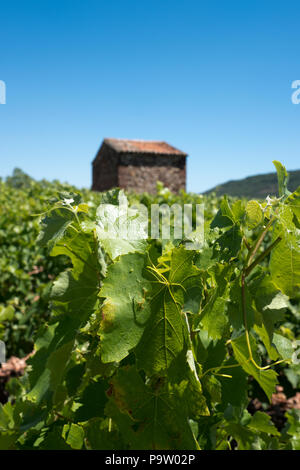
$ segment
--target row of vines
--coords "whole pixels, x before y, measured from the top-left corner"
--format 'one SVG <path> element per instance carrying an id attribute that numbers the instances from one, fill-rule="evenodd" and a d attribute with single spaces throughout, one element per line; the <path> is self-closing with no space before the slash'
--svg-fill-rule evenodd
<path id="1" fill-rule="evenodd" d="M 267 414 L 260 410 L 250 415 L 248 408 L 250 396 L 258 392 L 267 404 L 283 379 L 295 390 L 299 386 L 300 370 L 299 366 L 300 238 L 300 188 L 293 193 L 288 192 L 288 174 L 280 162 L 274 162 L 278 175 L 279 195 L 261 202 L 185 194 L 173 195 L 159 184 L 157 196 L 125 194 L 118 189 L 96 195 L 87 191 L 80 192 L 64 185 L 28 182 L 26 188 L 2 183 L 2 206 L 10 206 L 0 214 L 2 262 L 9 264 L 2 269 L 0 309 L 1 338 L 6 342 L 8 351 L 21 355 L 33 351 L 24 376 L 15 380 L 9 401 L 0 407 L 0 449 L 178 449 L 191 450 L 300 449 L 300 413 L 296 408 L 286 412 L 284 428 L 278 429 Z M 179 240 L 114 238 L 107 236 L 108 229 L 118 224 L 118 209 L 123 202 L 131 204 L 204 204 L 204 241 L 199 249 L 190 249 L 189 241 L 198 234 Z M 7 201 L 16 197 L 26 205 L 27 219 Z M 131 209 L 129 221 L 137 221 L 136 209 Z"/>

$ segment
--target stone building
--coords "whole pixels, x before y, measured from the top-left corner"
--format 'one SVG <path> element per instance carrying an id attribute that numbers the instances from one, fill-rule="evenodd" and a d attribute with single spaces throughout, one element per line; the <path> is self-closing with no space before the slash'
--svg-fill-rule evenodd
<path id="1" fill-rule="evenodd" d="M 160 181 L 173 192 L 177 192 L 181 189 L 185 189 L 186 181 L 186 160 L 187 154 L 179 150 L 164 142 L 154 141 L 130 140 L 105 138 L 95 158 L 92 163 L 93 167 L 93 177 L 92 190 L 97 191 L 104 191 L 116 187 L 122 188 L 130 191 L 156 193 L 156 181 Z"/>

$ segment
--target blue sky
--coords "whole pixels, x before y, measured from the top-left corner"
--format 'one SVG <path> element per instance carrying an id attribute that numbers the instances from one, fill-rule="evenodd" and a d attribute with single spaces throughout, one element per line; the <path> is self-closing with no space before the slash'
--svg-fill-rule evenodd
<path id="1" fill-rule="evenodd" d="M 201 192 L 219 183 L 255 174 L 273 171 L 272 159 L 279 159 L 291 170 L 300 168 L 300 105 L 291 104 L 292 82 L 300 78 L 300 17 L 297 3 L 265 0 L 256 1 L 132 0 L 36 0 L 0 0 L 0 77 L 7 85 L 7 103 L 0 106 L 0 174 L 3 178 L 18 166 L 35 178 L 60 179 L 84 188 L 91 185 L 91 163 L 104 137 L 164 140 L 188 153 L 187 187 L 189 191 Z"/>

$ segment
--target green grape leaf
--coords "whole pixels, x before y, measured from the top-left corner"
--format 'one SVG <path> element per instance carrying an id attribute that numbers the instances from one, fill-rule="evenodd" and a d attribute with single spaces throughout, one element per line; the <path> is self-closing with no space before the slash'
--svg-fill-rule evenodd
<path id="1" fill-rule="evenodd" d="M 264 345 L 267 351 L 269 358 L 274 361 L 278 359 L 278 352 L 274 346 L 273 342 L 273 330 L 274 332 L 273 322 L 268 321 L 269 319 L 266 320 L 263 316 L 257 313 L 256 318 L 256 322 L 254 326 L 254 331 L 258 334 Z"/>
<path id="2" fill-rule="evenodd" d="M 3 432 L 0 431 L 0 450 L 12 450 L 16 449 L 15 444 L 16 441 L 19 436 L 19 434 L 13 431 L 9 431 Z"/>
<path id="3" fill-rule="evenodd" d="M 102 202 L 97 209 L 96 220 L 96 233 L 100 244 L 108 254 L 112 260 L 122 255 L 134 252 L 144 252 L 147 245 L 146 240 L 148 237 L 148 217 L 143 212 L 128 206 L 128 201 L 122 190 L 118 194 L 118 199 L 112 199 L 112 203 Z"/>
<path id="4" fill-rule="evenodd" d="M 265 413 L 258 411 L 252 416 L 250 423 L 249 421 L 248 426 L 249 427 L 256 431 L 271 434 L 274 436 L 280 436 L 279 432 L 276 428 L 270 417 Z"/>
<path id="5" fill-rule="evenodd" d="M 220 252 L 215 248 L 214 252 L 214 256 L 219 256 L 221 260 L 228 262 L 237 256 L 240 250 L 242 241 L 242 234 L 239 225 L 233 225 L 230 229 L 224 232 L 216 241 L 220 248 Z"/>
<path id="6" fill-rule="evenodd" d="M 254 228 L 262 222 L 264 217 L 262 209 L 260 205 L 257 201 L 253 200 L 249 201 L 246 206 L 246 221 L 249 228 L 249 229 L 253 229 Z"/>
<path id="7" fill-rule="evenodd" d="M 232 327 L 236 335 L 240 333 L 244 329 L 243 308 L 243 304 L 241 292 L 241 279 L 239 275 L 232 283 L 230 289 L 229 299 L 228 306 L 228 316 Z M 253 295 L 249 288 L 250 287 L 246 284 L 244 288 L 245 294 L 245 304 L 247 315 L 247 323 L 249 328 L 253 326 L 254 322 L 255 314 L 255 308 Z"/>
<path id="8" fill-rule="evenodd" d="M 99 333 L 101 341 L 101 357 L 103 362 L 117 362 L 122 360 L 128 355 L 130 350 L 136 347 L 144 331 L 146 323 L 150 314 L 150 304 L 148 300 L 151 284 L 147 279 L 146 266 L 147 256 L 137 253 L 130 253 L 120 257 L 117 261 L 109 266 L 107 276 L 104 280 L 99 296 L 105 299 L 101 308 L 101 313 L 102 319 Z"/>
<path id="9" fill-rule="evenodd" d="M 225 298 L 218 296 L 216 291 L 214 295 L 206 305 L 203 310 L 201 314 L 201 327 L 207 331 L 209 336 L 214 339 L 221 338 L 225 331 L 228 324 L 227 308 L 229 300 L 227 296 Z"/>
<path id="10" fill-rule="evenodd" d="M 291 194 L 290 194 L 286 200 L 286 202 L 292 210 L 294 214 L 297 218 L 298 219 L 298 223 L 300 223 L 300 186 Z"/>
<path id="11" fill-rule="evenodd" d="M 246 338 L 245 333 L 237 338 L 233 339 L 231 343 L 234 353 L 235 358 L 245 371 L 245 372 L 254 377 L 264 391 L 270 401 L 271 396 L 275 391 L 275 387 L 278 382 L 277 379 L 277 375 L 275 371 L 271 369 L 265 370 L 261 370 L 256 367 L 249 359 L 249 352 L 247 346 Z M 259 359 L 256 353 L 257 346 L 254 338 L 250 335 L 251 347 L 252 351 L 255 362 L 259 365 Z"/>
<path id="12" fill-rule="evenodd" d="M 80 404 L 76 410 L 74 417 L 77 422 L 83 422 L 95 417 L 102 417 L 104 414 L 104 410 L 107 399 L 105 392 L 106 392 L 108 388 L 108 384 L 104 379 L 99 381 L 92 381 L 84 390 L 80 398 L 77 402 L 77 404 Z"/>
<path id="13" fill-rule="evenodd" d="M 230 207 L 226 196 L 224 196 L 224 197 L 220 204 L 220 208 L 216 215 L 211 224 L 212 229 L 217 227 L 220 228 L 231 226 L 235 223 L 235 217 Z"/>
<path id="14" fill-rule="evenodd" d="M 287 425 L 285 431 L 287 434 L 291 436 L 290 443 L 291 441 L 291 446 L 293 450 L 300 450 L 300 410 L 298 409 L 291 409 L 293 410 L 288 410 L 286 414 L 287 420 Z"/>
<path id="15" fill-rule="evenodd" d="M 273 342 L 276 347 L 276 348 L 282 359 L 286 359 L 291 360 L 294 350 L 292 343 L 289 339 L 281 335 L 280 334 L 274 333 L 273 338 Z"/>
<path id="16" fill-rule="evenodd" d="M 111 425 L 110 421 L 107 417 L 106 419 L 100 418 L 91 418 L 88 422 L 83 424 L 84 429 L 86 437 L 86 447 L 93 450 L 123 450 L 127 450 L 126 449 L 116 425 Z"/>
<path id="17" fill-rule="evenodd" d="M 0 431 L 7 430 L 14 428 L 15 424 L 14 419 L 14 410 L 12 405 L 9 401 L 4 405 L 0 404 Z"/>
<path id="18" fill-rule="evenodd" d="M 40 332 L 35 345 L 36 353 L 30 360 L 33 366 L 33 370 L 29 376 L 31 388 L 27 398 L 31 401 L 39 403 L 51 394 L 61 390 L 61 381 L 67 365 L 79 330 L 95 310 L 98 303 L 99 280 L 97 274 L 97 260 L 88 244 L 89 236 L 76 236 L 72 243 L 54 247 L 55 255 L 71 251 L 72 260 L 74 265 L 73 270 L 66 271 L 59 275 L 53 286 L 51 295 L 52 303 L 55 313 L 60 316 L 59 322 L 54 316 L 56 323 L 43 327 Z M 86 247 L 84 255 L 82 245 L 86 240 Z M 60 399 L 59 394 L 53 398 Z"/>
<path id="19" fill-rule="evenodd" d="M 38 406 L 34 404 L 29 401 L 24 400 L 22 403 L 18 402 L 14 410 L 14 416 L 21 416 L 18 414 L 22 414 L 22 421 L 19 429 L 21 433 L 29 429 L 38 426 L 39 427 L 43 426 L 47 416 L 47 410 Z"/>
<path id="20" fill-rule="evenodd" d="M 73 233 L 65 233 L 63 237 L 51 251 L 51 256 L 65 255 L 69 257 L 73 266 L 72 274 L 77 279 L 84 271 L 90 278 L 98 276 L 98 264 L 97 253 L 98 247 L 91 233 L 80 232 L 75 234 Z"/>
<path id="21" fill-rule="evenodd" d="M 81 449 L 83 445 L 84 433 L 84 429 L 80 426 L 76 424 L 73 423 L 64 425 L 62 435 L 68 445 L 73 449 L 79 450 Z"/>
<path id="22" fill-rule="evenodd" d="M 193 292 L 192 285 L 197 284 L 201 287 L 201 279 L 200 272 L 193 264 L 194 253 L 190 250 L 186 250 L 182 247 L 173 249 L 170 256 L 169 267 L 167 271 L 163 270 L 162 274 L 159 269 L 152 271 L 152 287 L 150 303 L 151 309 L 151 314 L 146 326 L 144 333 L 136 349 L 136 354 L 139 368 L 143 369 L 151 375 L 168 369 L 170 365 L 185 348 L 186 344 L 187 330 L 187 326 L 185 317 L 182 313 L 182 309 L 187 300 L 189 292 Z"/>
<path id="23" fill-rule="evenodd" d="M 195 324 L 201 323 L 201 328 L 207 331 L 209 336 L 214 339 L 221 338 L 226 330 L 228 323 L 228 319 L 227 310 L 230 299 L 229 295 L 230 291 L 230 285 L 228 281 L 231 271 L 231 266 L 227 265 L 217 264 L 209 270 L 209 271 L 216 285 L 215 289 L 212 289 L 210 298 L 204 307 Z"/>
<path id="24" fill-rule="evenodd" d="M 208 416 L 210 413 L 206 403 L 202 388 L 202 383 L 199 378 L 196 365 L 193 351 L 190 349 L 184 349 L 179 355 L 176 361 L 173 362 L 168 371 L 168 380 L 172 387 L 176 387 L 180 386 L 182 390 L 182 398 L 186 404 L 188 416 L 194 420 L 199 419 L 204 416 Z"/>
<path id="25" fill-rule="evenodd" d="M 152 449 L 193 450 L 200 449 L 188 423 L 187 404 L 183 397 L 187 385 L 186 380 L 176 386 L 172 386 L 159 381 L 151 388 L 145 385 L 135 368 L 131 367 L 121 368 L 111 382 L 111 395 L 109 405 L 106 407 L 106 411 L 118 425 L 125 441 L 129 443 L 131 449 Z"/>
<path id="26" fill-rule="evenodd" d="M 57 323 L 43 329 L 40 333 L 42 336 L 42 342 L 43 346 L 39 348 L 36 342 L 36 352 L 33 357 L 29 361 L 33 368 L 29 375 L 29 380 L 31 385 L 31 389 L 27 395 L 28 400 L 38 404 L 44 399 L 49 398 L 49 394 L 52 394 L 59 385 L 65 368 L 69 360 L 73 346 L 75 334 L 75 330 L 67 332 L 61 330 L 65 327 L 69 326 L 70 328 L 74 327 L 74 322 L 71 321 L 62 323 Z"/>
<path id="27" fill-rule="evenodd" d="M 300 286 L 300 238 L 294 231 L 286 232 L 281 233 L 282 239 L 272 251 L 269 266 L 273 282 L 277 288 L 281 290 L 286 295 L 292 298 L 299 292 Z"/>
<path id="28" fill-rule="evenodd" d="M 231 358 L 223 364 L 227 367 L 218 370 L 218 380 L 221 384 L 222 406 L 224 407 L 230 404 L 234 406 L 240 407 L 245 405 L 248 401 L 247 392 L 247 376 L 245 372 L 241 367 L 237 367 L 236 361 L 232 358 Z"/>
<path id="29" fill-rule="evenodd" d="M 231 208 L 235 223 L 239 223 L 243 218 L 245 213 L 245 209 L 244 202 L 241 200 L 237 200 L 232 204 L 232 208 Z"/>
<path id="30" fill-rule="evenodd" d="M 8 305 L 7 307 L 0 305 L 0 322 L 9 321 L 13 319 L 15 313 L 15 309 L 12 305 Z"/>
<path id="31" fill-rule="evenodd" d="M 63 426 L 60 421 L 60 423 L 55 423 L 51 427 L 47 429 L 39 435 L 38 439 L 34 442 L 33 449 L 50 450 L 71 450 L 71 447 L 67 444 L 65 440 L 62 436 L 63 430 Z M 65 427 L 65 433 L 67 430 Z"/>
<path id="32" fill-rule="evenodd" d="M 259 278 L 254 280 L 249 286 L 250 291 L 255 301 L 255 321 L 254 330 L 258 333 L 266 348 L 270 359 L 274 360 L 278 359 L 278 352 L 274 346 L 273 341 L 273 336 L 276 324 L 284 319 L 285 312 L 289 305 L 288 297 L 282 293 L 274 284 L 269 275 L 262 274 Z"/>
<path id="33" fill-rule="evenodd" d="M 47 246 L 51 249 L 64 235 L 68 227 L 74 219 L 74 214 L 70 210 L 63 208 L 59 208 L 61 209 L 52 210 L 49 215 L 45 216 L 42 221 L 42 228 L 36 242 L 42 246 Z"/>
<path id="34" fill-rule="evenodd" d="M 273 163 L 276 169 L 277 173 L 278 183 L 278 187 L 279 197 L 286 196 L 290 194 L 290 193 L 287 188 L 288 178 L 289 180 L 288 174 L 285 167 L 278 161 L 274 160 Z"/>
<path id="35" fill-rule="evenodd" d="M 225 358 L 227 352 L 224 339 L 220 340 L 213 340 L 206 330 L 201 328 L 197 336 L 196 348 L 197 356 L 197 361 L 202 365 L 203 373 L 207 370 L 212 368 L 217 367 L 221 364 Z"/>
<path id="36" fill-rule="evenodd" d="M 222 387 L 220 382 L 216 376 L 212 375 L 207 375 L 202 379 L 204 388 L 208 393 L 210 397 L 211 402 L 216 403 L 221 403 L 222 399 Z"/>

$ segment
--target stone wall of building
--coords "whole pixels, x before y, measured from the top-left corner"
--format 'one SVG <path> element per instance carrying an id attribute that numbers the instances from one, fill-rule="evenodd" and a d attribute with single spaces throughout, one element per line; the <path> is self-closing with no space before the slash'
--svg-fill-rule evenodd
<path id="1" fill-rule="evenodd" d="M 118 153 L 104 142 L 93 162 L 93 177 L 92 190 L 97 191 L 105 191 L 115 187 L 119 187 L 130 191 L 156 193 L 156 182 L 160 181 L 173 192 L 177 192 L 181 189 L 185 189 L 186 179 L 186 157 L 181 155 L 164 155 L 140 153 Z"/>
<path id="2" fill-rule="evenodd" d="M 105 144 L 103 144 L 96 157 L 93 163 L 93 173 L 92 177 L 93 181 L 92 186 L 92 190 L 97 191 L 105 191 L 118 186 L 118 156 L 115 151 Z M 101 150 L 101 156 L 99 155 Z"/>
<path id="3" fill-rule="evenodd" d="M 186 172 L 185 157 L 166 155 L 161 156 L 157 155 L 143 155 L 122 154 L 119 161 L 118 172 L 119 187 L 124 188 L 130 191 L 156 193 L 156 182 L 160 181 L 173 192 L 177 192 L 181 189 L 185 189 L 186 179 Z"/>

